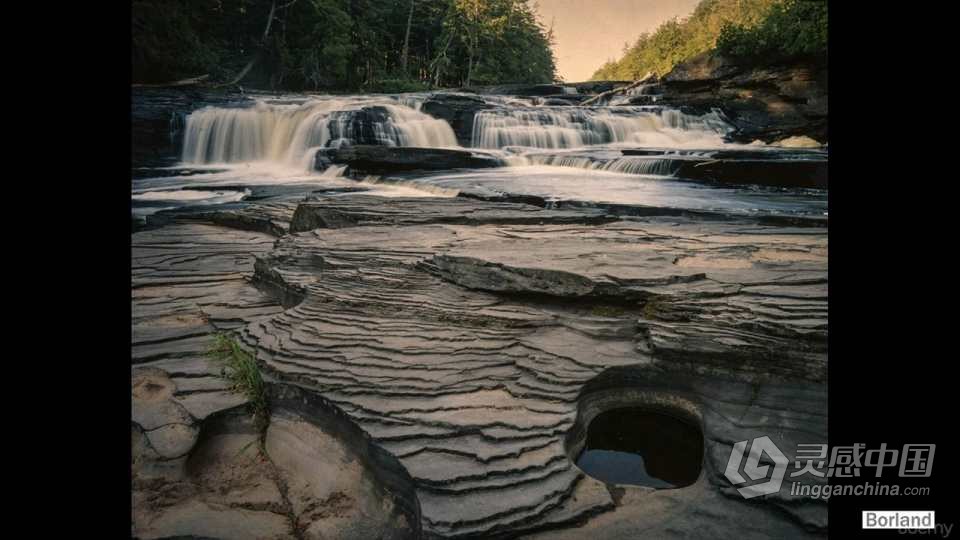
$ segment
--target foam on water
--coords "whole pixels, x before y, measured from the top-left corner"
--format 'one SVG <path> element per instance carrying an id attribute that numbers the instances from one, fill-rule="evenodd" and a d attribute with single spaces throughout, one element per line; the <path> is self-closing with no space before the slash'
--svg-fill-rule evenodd
<path id="1" fill-rule="evenodd" d="M 132 199 L 138 201 L 170 201 L 193 202 L 202 201 L 233 202 L 241 200 L 249 192 L 239 191 L 211 191 L 199 190 L 182 189 L 178 190 L 164 190 L 150 191 L 139 193 L 132 195 Z"/>

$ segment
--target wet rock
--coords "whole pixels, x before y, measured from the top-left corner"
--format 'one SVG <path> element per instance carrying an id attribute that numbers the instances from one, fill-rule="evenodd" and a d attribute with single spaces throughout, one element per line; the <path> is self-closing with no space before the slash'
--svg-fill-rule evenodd
<path id="1" fill-rule="evenodd" d="M 461 198 L 440 198 L 425 206 L 422 198 L 384 198 L 373 196 L 356 195 L 348 198 L 320 198 L 299 204 L 291 222 L 290 232 L 295 233 L 321 228 L 339 228 L 372 225 L 411 225 L 440 223 L 453 224 L 527 224 L 602 223 L 617 220 L 601 211 L 551 211 L 523 204 L 504 203 L 495 206 Z"/>
<path id="2" fill-rule="evenodd" d="M 381 106 L 362 107 L 360 110 L 336 111 L 330 114 L 333 120 L 330 124 L 331 128 L 330 139 L 335 140 L 342 139 L 349 140 L 351 144 L 372 145 L 382 145 L 390 143 L 389 134 L 384 133 L 383 128 L 390 125 L 390 115 L 388 110 Z M 388 138 L 381 138 L 386 134 Z"/>
<path id="3" fill-rule="evenodd" d="M 620 150 L 624 156 L 643 156 L 655 159 L 663 165 L 659 170 L 678 178 L 726 184 L 748 184 L 781 187 L 828 189 L 828 160 L 827 153 L 818 149 L 798 148 L 758 147 L 753 149 L 694 150 L 672 151 L 644 148 Z"/>
<path id="4" fill-rule="evenodd" d="M 210 105 L 217 106 L 247 104 L 253 103 L 234 91 L 217 91 L 195 88 L 150 88 L 136 87 L 131 89 L 131 151 L 134 164 L 166 164 L 165 160 L 174 159 L 179 155 L 185 116 L 194 110 Z"/>
<path id="5" fill-rule="evenodd" d="M 328 152 L 330 162 L 348 165 L 352 174 L 383 174 L 401 171 L 422 170 L 444 170 L 462 168 L 486 168 L 502 166 L 501 161 L 493 155 L 475 151 L 435 148 L 403 147 L 395 147 L 364 145 L 359 145 L 339 148 Z"/>
<path id="6" fill-rule="evenodd" d="M 790 187 L 828 189 L 828 164 L 826 160 L 730 159 L 716 159 L 697 163 L 685 162 L 676 170 L 675 175 L 683 178 L 728 184 L 755 184 L 780 187 Z"/>
<path id="7" fill-rule="evenodd" d="M 495 108 L 477 96 L 458 94 L 437 93 L 431 94 L 421 107 L 421 112 L 446 121 L 450 124 L 456 135 L 459 144 L 466 147 L 471 145 L 472 140 L 474 117 L 477 111 Z"/>

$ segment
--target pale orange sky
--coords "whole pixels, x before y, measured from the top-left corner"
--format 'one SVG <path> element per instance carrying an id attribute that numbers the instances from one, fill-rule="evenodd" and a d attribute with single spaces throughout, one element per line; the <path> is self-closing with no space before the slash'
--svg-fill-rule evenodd
<path id="1" fill-rule="evenodd" d="M 607 59 L 618 59 L 622 54 L 624 43 L 632 44 L 641 33 L 653 30 L 663 22 L 675 16 L 686 17 L 701 0 L 535 0 L 542 23 L 549 28 L 553 19 L 558 73 L 566 82 L 586 81 Z"/>

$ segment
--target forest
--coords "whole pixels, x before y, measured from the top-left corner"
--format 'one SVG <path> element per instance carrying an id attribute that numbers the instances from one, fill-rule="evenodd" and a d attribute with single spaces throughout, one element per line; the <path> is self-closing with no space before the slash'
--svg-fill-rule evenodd
<path id="1" fill-rule="evenodd" d="M 132 4 L 132 82 L 153 85 L 186 79 L 202 79 L 206 84 L 276 90 L 305 90 L 391 92 L 502 83 L 548 83 L 556 80 L 555 59 L 552 52 L 552 32 L 539 22 L 534 7 L 525 0 L 134 0 Z"/>
<path id="2" fill-rule="evenodd" d="M 657 76 L 665 75 L 678 64 L 697 55 L 711 50 L 749 62 L 759 63 L 788 61 L 800 58 L 825 62 L 827 49 L 827 0 L 702 0 L 688 18 L 669 20 L 658 27 L 654 32 L 641 34 L 632 46 L 625 47 L 624 54 L 619 60 L 607 62 L 594 73 L 591 80 L 634 80 L 651 73 Z"/>

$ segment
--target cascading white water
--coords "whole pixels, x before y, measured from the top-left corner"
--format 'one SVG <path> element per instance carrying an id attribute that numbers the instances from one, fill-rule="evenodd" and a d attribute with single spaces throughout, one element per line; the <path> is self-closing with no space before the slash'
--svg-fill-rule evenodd
<path id="1" fill-rule="evenodd" d="M 613 160 L 602 165 L 601 169 L 607 171 L 643 175 L 651 175 L 668 176 L 677 171 L 681 162 L 677 160 L 657 158 L 653 157 L 624 157 Z"/>
<path id="2" fill-rule="evenodd" d="M 329 166 L 321 175 L 322 177 L 335 178 L 343 177 L 347 167 L 346 165 L 338 165 L 334 164 Z"/>
<path id="3" fill-rule="evenodd" d="M 642 175 L 669 176 L 676 172 L 682 163 L 676 159 L 668 159 L 649 156 L 628 156 L 607 160 L 600 160 L 582 156 L 555 154 L 553 155 L 536 155 L 521 157 L 515 160 L 510 164 L 517 165 L 545 165 L 624 173 Z"/>
<path id="4" fill-rule="evenodd" d="M 684 147 L 698 146 L 707 147 L 723 145 L 723 135 L 733 130 L 716 111 L 699 116 L 686 114 L 673 109 L 630 107 L 602 108 L 539 107 L 507 110 L 479 111 L 475 117 L 472 136 L 472 146 L 483 148 L 502 148 L 508 146 L 520 146 L 549 149 L 572 148 L 592 145 L 626 143 L 645 146 Z"/>
<path id="5" fill-rule="evenodd" d="M 182 160 L 188 164 L 228 163 L 259 161 L 270 161 L 309 168 L 315 149 L 326 146 L 336 146 L 347 140 L 354 142 L 395 146 L 458 147 L 455 134 L 449 124 L 391 100 L 345 99 L 324 99 L 295 104 L 259 101 L 249 108 L 207 107 L 193 112 L 186 118 Z"/>
<path id="6" fill-rule="evenodd" d="M 390 114 L 390 121 L 385 125 L 385 129 L 391 128 L 395 130 L 396 139 L 390 138 L 398 146 L 433 147 L 458 147 L 456 136 L 451 126 L 444 120 L 438 119 L 408 107 L 391 105 L 384 105 Z"/>

